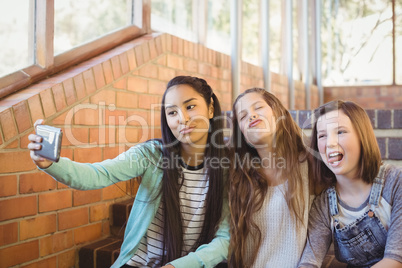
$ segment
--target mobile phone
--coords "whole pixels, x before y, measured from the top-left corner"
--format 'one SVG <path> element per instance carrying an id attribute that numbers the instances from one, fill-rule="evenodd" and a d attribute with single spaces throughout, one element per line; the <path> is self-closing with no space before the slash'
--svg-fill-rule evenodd
<path id="1" fill-rule="evenodd" d="M 40 150 L 35 151 L 36 155 L 43 157 L 54 162 L 58 162 L 60 157 L 61 143 L 63 134 L 62 129 L 46 125 L 36 125 L 36 135 L 42 136 L 42 141 L 40 144 L 42 145 Z"/>

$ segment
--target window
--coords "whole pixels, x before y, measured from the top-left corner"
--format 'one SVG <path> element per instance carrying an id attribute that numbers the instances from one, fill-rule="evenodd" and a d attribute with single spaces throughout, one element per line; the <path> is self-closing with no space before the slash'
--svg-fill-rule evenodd
<path id="1" fill-rule="evenodd" d="M 33 53 L 30 49 L 33 43 L 33 27 L 29 22 L 29 18 L 32 18 L 34 1 L 20 0 L 15 0 L 13 1 L 0 1 L 0 8 L 1 12 L 0 21 L 0 42 L 1 46 L 0 55 L 0 77 L 33 64 Z"/>
<path id="2" fill-rule="evenodd" d="M 88 59 L 96 55 L 145 33 L 149 28 L 149 9 L 144 5 L 149 5 L 147 1 L 137 0 L 16 0 L 12 1 L 0 1 L 0 8 L 3 12 L 0 18 L 0 36 L 1 40 L 0 61 L 0 98 L 12 93 L 37 81 L 41 78 L 84 60 Z"/>
<path id="3" fill-rule="evenodd" d="M 396 79 L 396 83 L 398 84 L 402 84 L 402 0 L 399 0 L 395 2 L 395 37 L 395 57 Z"/>
<path id="4" fill-rule="evenodd" d="M 374 0 L 368 1 L 352 0 L 346 1 L 334 0 L 336 1 L 325 0 L 323 8 L 322 30 L 323 74 L 324 79 L 322 83 L 326 86 L 339 85 L 373 84 L 393 84 L 393 39 L 392 30 L 393 26 L 392 19 L 392 1 L 386 0 Z"/>

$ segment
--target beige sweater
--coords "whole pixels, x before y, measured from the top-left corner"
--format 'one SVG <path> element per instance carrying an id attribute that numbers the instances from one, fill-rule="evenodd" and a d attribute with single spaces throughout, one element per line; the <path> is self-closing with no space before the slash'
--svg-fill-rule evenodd
<path id="1" fill-rule="evenodd" d="M 252 217 L 261 230 L 262 236 L 262 242 L 255 260 L 253 267 L 257 268 L 268 267 L 293 268 L 297 266 L 302 254 L 306 242 L 308 214 L 311 203 L 313 198 L 309 196 L 309 191 L 307 171 L 307 165 L 303 165 L 302 171 L 303 177 L 303 186 L 304 200 L 307 200 L 304 215 L 304 223 L 297 228 L 295 223 L 292 219 L 291 214 L 284 197 L 284 194 L 287 188 L 287 182 L 283 184 L 273 187 L 269 187 L 262 208 Z M 253 254 L 251 244 L 256 241 L 248 240 L 247 257 Z"/>

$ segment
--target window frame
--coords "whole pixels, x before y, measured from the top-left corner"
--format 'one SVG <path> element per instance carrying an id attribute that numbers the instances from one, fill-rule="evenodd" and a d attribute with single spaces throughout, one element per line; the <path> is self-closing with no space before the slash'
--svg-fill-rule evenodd
<path id="1" fill-rule="evenodd" d="M 145 34 L 150 33 L 150 10 L 151 0 L 130 0 L 132 6 L 131 21 L 131 25 L 112 32 L 92 41 L 83 44 L 65 52 L 55 56 L 53 47 L 54 33 L 54 0 L 34 0 L 33 15 L 32 23 L 35 25 L 28 34 L 33 35 L 30 39 L 35 40 L 30 48 L 31 52 L 34 56 L 34 64 L 4 76 L 0 78 L 0 99 L 5 97 L 38 81 L 48 76 L 74 65 L 89 59 L 128 41 Z"/>

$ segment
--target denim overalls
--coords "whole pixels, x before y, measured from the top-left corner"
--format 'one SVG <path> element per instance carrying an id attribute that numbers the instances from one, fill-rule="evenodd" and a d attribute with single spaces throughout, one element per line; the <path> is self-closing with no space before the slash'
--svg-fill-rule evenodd
<path id="1" fill-rule="evenodd" d="M 327 191 L 331 216 L 334 222 L 333 232 L 335 256 L 341 262 L 347 263 L 349 267 L 369 267 L 383 259 L 387 235 L 387 231 L 382 224 L 379 219 L 375 214 L 375 210 L 379 203 L 384 183 L 385 166 L 382 164 L 379 174 L 375 179 L 371 190 L 368 204 L 369 210 L 351 224 L 341 227 L 338 219 L 339 215 L 336 191 L 334 186 L 330 187 Z"/>

